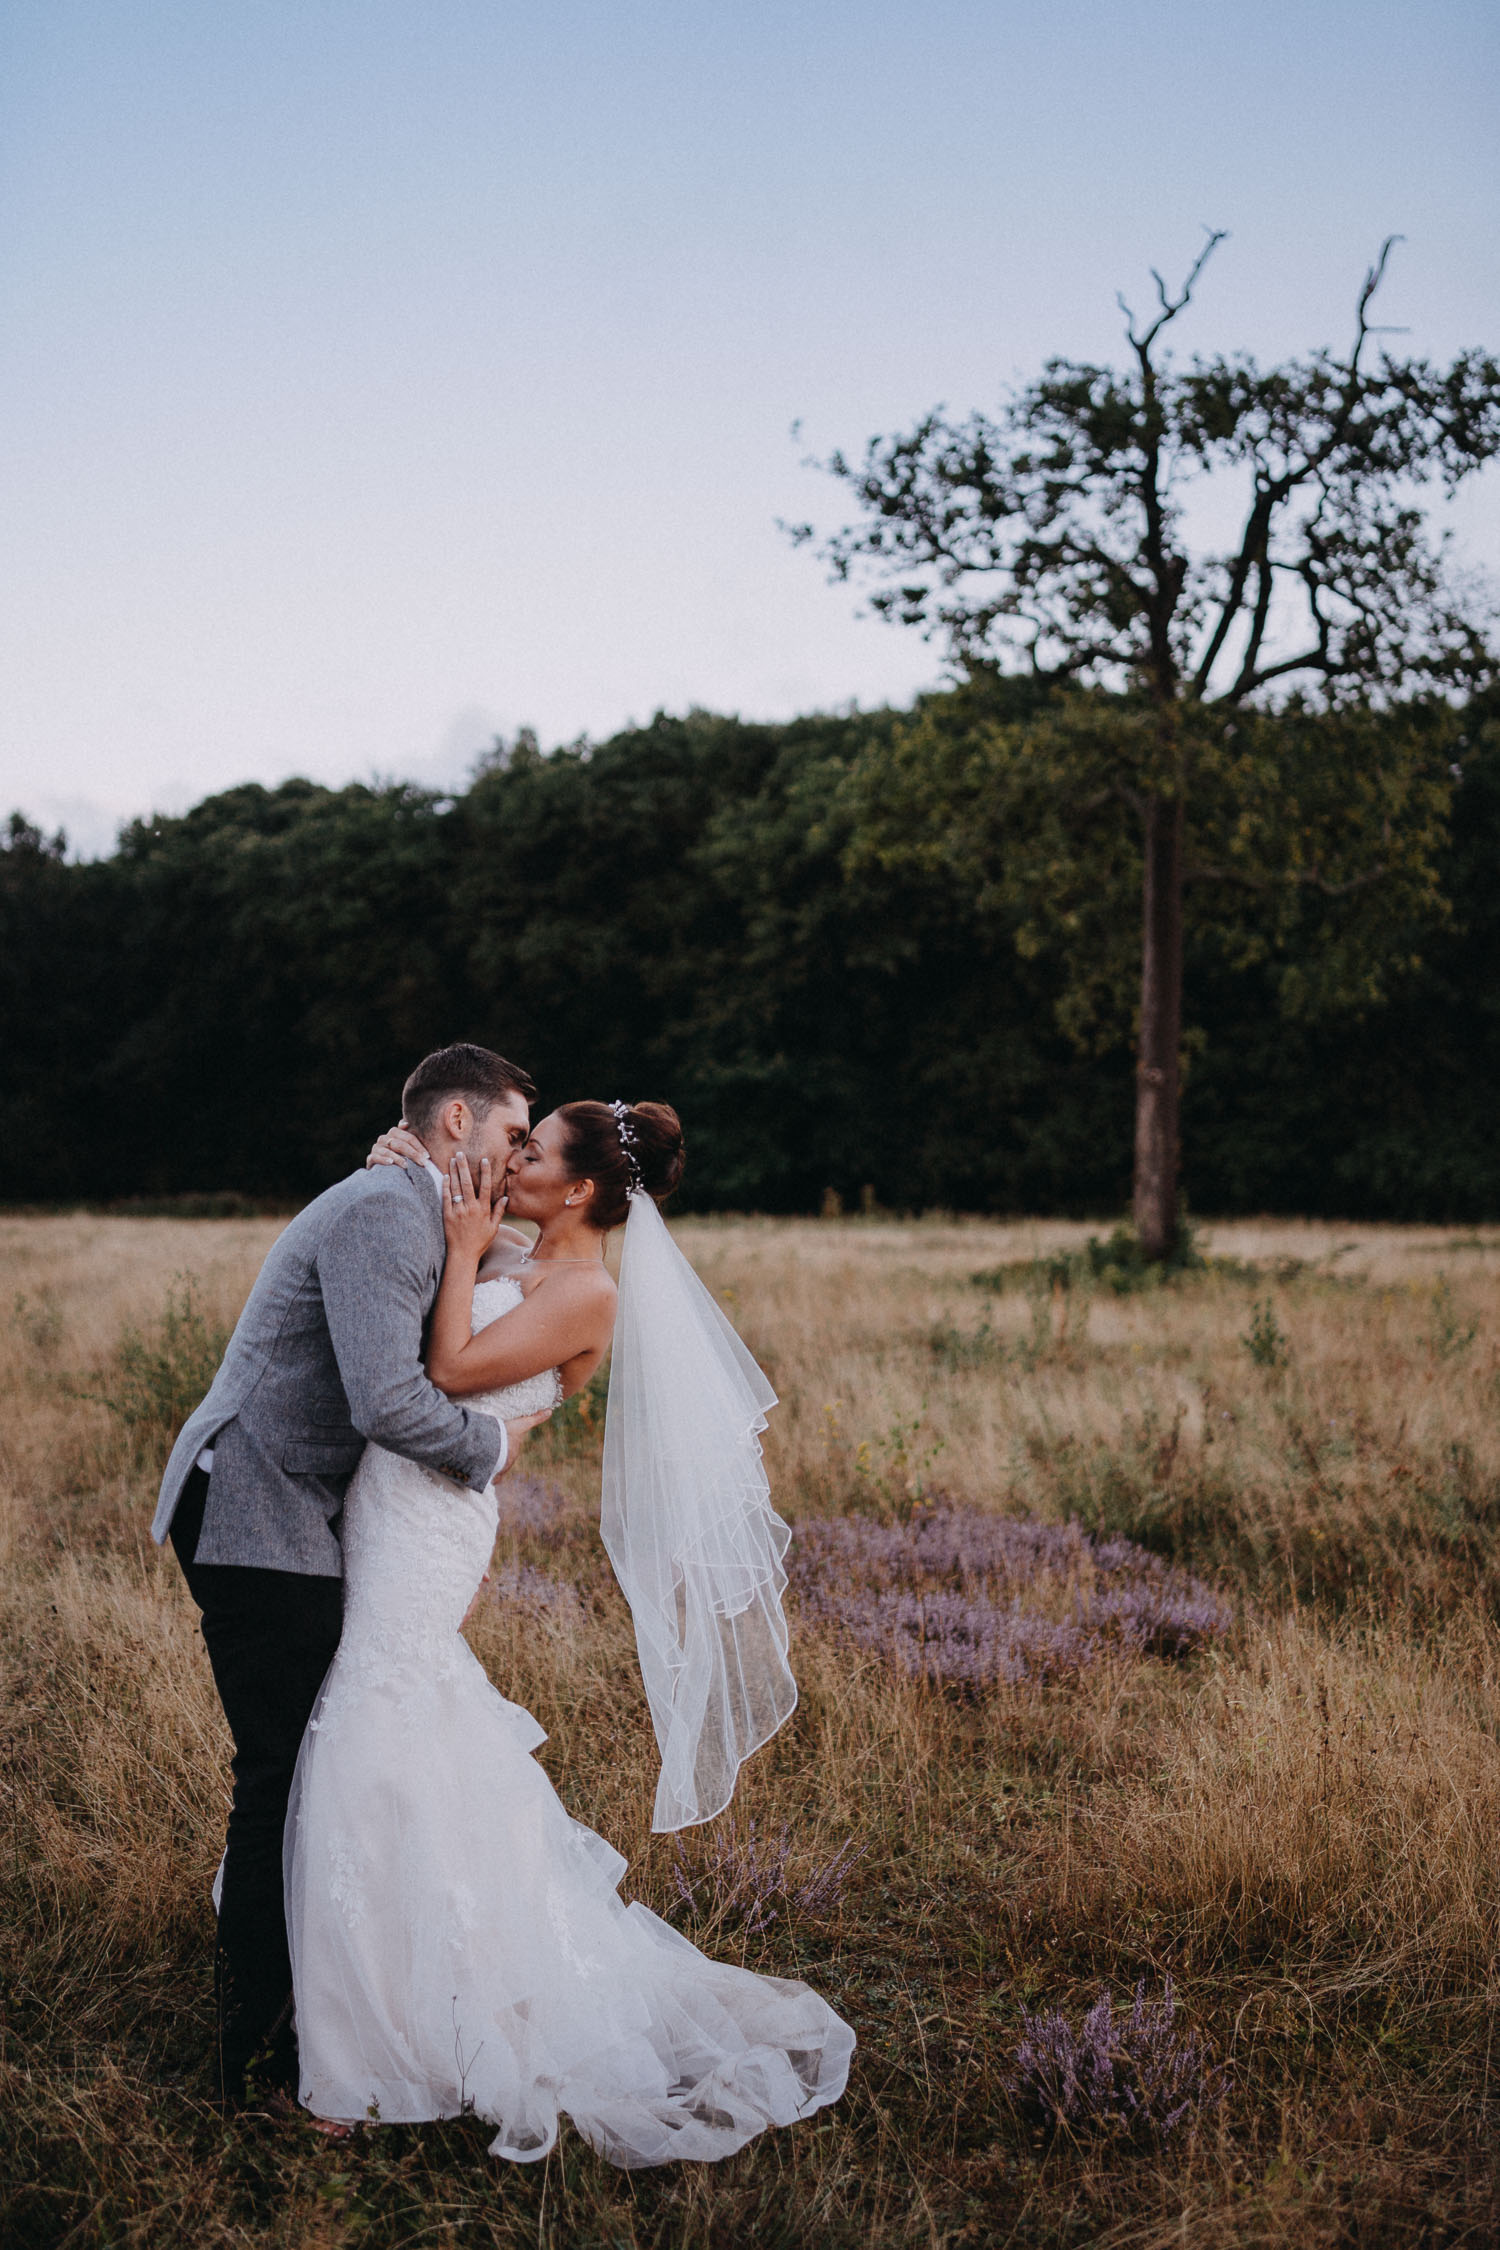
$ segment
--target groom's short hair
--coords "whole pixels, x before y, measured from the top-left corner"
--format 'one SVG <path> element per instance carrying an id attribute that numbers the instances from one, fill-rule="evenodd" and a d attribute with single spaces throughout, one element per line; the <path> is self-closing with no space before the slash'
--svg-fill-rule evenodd
<path id="1" fill-rule="evenodd" d="M 519 1094 L 529 1105 L 535 1098 L 535 1084 L 524 1071 L 487 1048 L 461 1041 L 427 1055 L 408 1078 L 403 1089 L 402 1107 L 403 1121 L 421 1137 L 432 1127 L 440 1110 L 452 1099 L 462 1098 L 480 1119 L 507 1094 Z"/>

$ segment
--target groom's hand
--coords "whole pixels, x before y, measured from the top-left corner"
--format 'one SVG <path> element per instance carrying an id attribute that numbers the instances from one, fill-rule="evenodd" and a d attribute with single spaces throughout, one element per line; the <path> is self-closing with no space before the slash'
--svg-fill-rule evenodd
<path id="1" fill-rule="evenodd" d="M 508 1443 L 507 1457 L 505 1467 L 500 1473 L 505 1474 L 513 1467 L 524 1439 L 534 1429 L 549 1419 L 551 1410 L 550 1409 L 504 1422 Z"/>

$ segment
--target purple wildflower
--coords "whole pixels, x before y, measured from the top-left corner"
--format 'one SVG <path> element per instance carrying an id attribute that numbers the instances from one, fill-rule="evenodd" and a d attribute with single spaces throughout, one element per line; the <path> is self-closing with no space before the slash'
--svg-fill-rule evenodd
<path id="1" fill-rule="evenodd" d="M 699 1865 L 693 1867 L 682 1837 L 676 1838 L 671 1877 L 680 1904 L 693 1919 L 738 1921 L 749 1935 L 763 1932 L 786 1910 L 811 1919 L 825 1916 L 838 1904 L 853 1867 L 869 1846 L 857 1848 L 850 1837 L 829 1860 L 799 1882 L 793 1878 L 790 1833 L 785 1825 L 774 1839 L 761 1839 L 752 1818 L 741 1831 L 733 1827 L 708 1831 L 698 1851 Z"/>
<path id="2" fill-rule="evenodd" d="M 504 1477 L 499 1488 L 499 1531 L 512 1537 L 529 1537 L 551 1547 L 559 1544 L 564 1534 L 567 1499 L 560 1487 L 539 1477 L 519 1473 Z"/>
<path id="3" fill-rule="evenodd" d="M 1115 1625 L 1123 1642 L 1141 1651 L 1170 1657 L 1183 1655 L 1212 1638 L 1221 1637 L 1233 1617 L 1227 1602 L 1190 1580 L 1174 1586 L 1151 1580 L 1097 1591 L 1090 1602 L 1090 1621 L 1101 1626 Z"/>
<path id="4" fill-rule="evenodd" d="M 977 1685 L 999 1680 L 1008 1684 L 1078 1669 L 1096 1653 L 1096 1642 L 1072 1620 L 1054 1621 L 1003 1610 L 992 1601 L 948 1589 L 924 1593 L 859 1590 L 844 1593 L 815 1584 L 802 1592 L 803 1613 L 834 1624 L 858 1645 L 884 1655 L 900 1669 L 914 1676 Z"/>
<path id="5" fill-rule="evenodd" d="M 904 1525 L 851 1516 L 799 1524 L 787 1565 L 805 1616 L 826 1622 L 908 1674 L 970 1688 L 1074 1673 L 1112 1649 L 1177 1657 L 1226 1632 L 1233 1618 L 1229 1605 L 1202 1582 L 1126 1539 L 1094 1540 L 1074 1523 L 1045 1524 L 949 1506 L 920 1513 Z"/>
<path id="6" fill-rule="evenodd" d="M 1076 2032 L 1062 2011 L 1043 2014 L 1022 2009 L 1022 2036 L 1006 2084 L 1023 2111 L 1046 2130 L 1107 2131 L 1122 2135 L 1148 2134 L 1165 2140 L 1198 2115 L 1208 2113 L 1224 2099 L 1229 2081 L 1227 2069 L 1211 2063 L 1198 2034 L 1181 2035 L 1175 2028 L 1176 2003 L 1169 1978 L 1161 2002 L 1147 2002 L 1145 1980 L 1137 1985 L 1130 2017 L 1117 2022 L 1109 1994 L 1104 1989 Z"/>

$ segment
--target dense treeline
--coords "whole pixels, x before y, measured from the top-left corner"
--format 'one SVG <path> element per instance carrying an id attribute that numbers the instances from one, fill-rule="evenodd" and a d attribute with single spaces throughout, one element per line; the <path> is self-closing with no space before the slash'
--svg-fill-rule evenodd
<path id="1" fill-rule="evenodd" d="M 527 738 L 485 762 L 456 801 L 408 787 L 242 786 L 179 817 L 132 825 L 109 860 L 75 865 L 19 820 L 0 859 L 0 1123 L 10 1200 L 152 1196 L 227 1189 L 288 1198 L 312 1192 L 358 1159 L 420 1053 L 455 1036 L 494 1044 L 532 1069 L 546 1103 L 583 1094 L 670 1097 L 684 1114 L 691 1152 L 685 1199 L 699 1206 L 814 1209 L 828 1190 L 893 1207 L 1110 1211 L 1128 1195 L 1132 1096 L 1128 1022 L 1081 1048 L 1058 1027 L 1064 970 L 1047 950 L 1026 957 L 1005 914 L 941 864 L 889 866 L 851 848 L 860 798 L 849 777 L 909 722 L 886 711 L 756 726 L 699 712 L 544 757 Z M 1289 1013 L 1286 947 L 1327 942 L 1315 921 L 1248 963 L 1201 909 L 1187 962 L 1191 1065 L 1184 1104 L 1185 1182 L 1194 1208 L 1468 1218 L 1500 1213 L 1500 896 L 1500 706 L 1469 712 L 1441 877 L 1446 907 L 1388 933 L 1395 974 L 1383 1005 Z M 969 724 L 973 691 L 926 700 L 922 723 Z"/>

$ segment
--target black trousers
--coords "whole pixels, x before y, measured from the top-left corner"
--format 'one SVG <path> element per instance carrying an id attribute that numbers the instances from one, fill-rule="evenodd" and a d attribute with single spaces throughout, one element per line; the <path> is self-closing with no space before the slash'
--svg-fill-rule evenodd
<path id="1" fill-rule="evenodd" d="M 169 1534 L 201 1618 L 203 1639 L 234 1744 L 233 1789 L 216 1944 L 217 2075 L 222 2100 L 235 2107 L 256 2089 L 296 2090 L 296 2050 L 283 1883 L 283 1835 L 290 1787 L 302 1735 L 340 1638 L 343 1588 L 337 1579 L 266 1569 L 195 1563 L 209 1479 L 195 1467 L 174 1516 Z"/>

